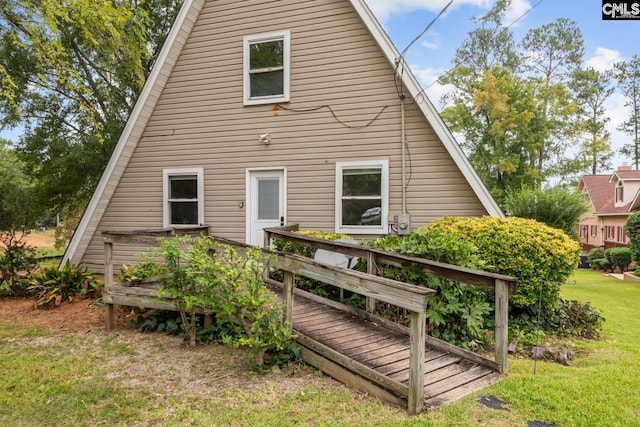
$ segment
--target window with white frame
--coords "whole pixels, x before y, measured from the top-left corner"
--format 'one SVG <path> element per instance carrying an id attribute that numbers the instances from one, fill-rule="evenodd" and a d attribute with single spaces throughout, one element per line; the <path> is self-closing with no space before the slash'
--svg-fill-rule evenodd
<path id="1" fill-rule="evenodd" d="M 347 162 L 336 162 L 336 197 L 335 210 L 336 232 L 355 234 L 387 234 L 388 202 L 388 160 L 379 160 L 377 161 Z"/>
<path id="2" fill-rule="evenodd" d="M 289 100 L 290 53 L 290 34 L 287 30 L 282 32 L 261 34 L 244 37 L 244 58 L 243 62 L 244 74 L 244 104 L 248 105 L 278 102 L 285 102 Z"/>
<path id="3" fill-rule="evenodd" d="M 623 202 L 624 200 L 624 189 L 623 182 L 621 181 L 619 181 L 616 188 L 616 202 Z"/>
<path id="4" fill-rule="evenodd" d="M 163 223 L 164 227 L 174 227 L 198 225 L 204 223 L 204 197 L 203 168 L 189 168 L 187 169 L 167 169 L 163 170 L 163 198 L 164 202 L 163 217 Z"/>

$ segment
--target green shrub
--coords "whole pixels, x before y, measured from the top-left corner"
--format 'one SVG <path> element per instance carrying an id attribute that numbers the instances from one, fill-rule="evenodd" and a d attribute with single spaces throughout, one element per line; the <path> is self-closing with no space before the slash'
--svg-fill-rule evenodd
<path id="1" fill-rule="evenodd" d="M 601 316 L 600 312 L 588 303 L 584 303 L 574 300 L 562 300 L 561 298 L 555 310 L 545 317 L 545 330 L 552 331 L 555 335 L 563 337 L 579 337 L 587 339 L 594 339 L 599 337 L 602 330 L 602 325 L 605 319 Z"/>
<path id="2" fill-rule="evenodd" d="M 628 217 L 625 226 L 625 235 L 629 238 L 630 242 L 629 248 L 630 248 L 632 255 L 632 259 L 640 264 L 640 212 L 635 212 Z"/>
<path id="3" fill-rule="evenodd" d="M 269 265 L 259 248 L 249 248 L 241 255 L 234 247 L 215 241 L 212 237 L 204 236 L 196 238 L 183 236 L 172 239 L 162 240 L 159 248 L 153 248 L 150 255 L 142 256 L 144 266 L 133 271 L 151 271 L 159 276 L 162 283 L 160 294 L 172 297 L 181 316 L 182 326 L 188 334 L 191 345 L 195 345 L 198 316 L 197 309 L 214 315 L 219 323 L 231 325 L 232 332 L 222 336 L 223 342 L 237 346 L 246 346 L 250 348 L 251 365 L 263 366 L 265 353 L 270 350 L 287 351 L 293 337 L 290 326 L 286 321 L 283 306 L 277 302 L 277 297 L 265 287 L 261 272 Z M 162 264 L 154 264 L 149 261 L 154 258 L 162 259 Z"/>
<path id="4" fill-rule="evenodd" d="M 71 301 L 74 297 L 79 296 L 84 298 L 89 297 L 96 297 L 100 295 L 103 287 L 103 283 L 94 279 L 93 275 L 89 273 L 86 267 L 80 267 L 73 265 L 68 260 L 61 269 L 53 268 L 45 268 L 42 272 L 34 274 L 27 290 L 36 297 L 36 306 L 40 308 L 51 308 L 59 305 L 65 301 Z"/>
<path id="5" fill-rule="evenodd" d="M 28 245 L 21 234 L 13 231 L 0 231 L 0 293 L 15 296 L 24 296 L 26 289 L 27 279 L 31 272 L 37 265 L 35 249 Z"/>
<path id="6" fill-rule="evenodd" d="M 136 320 L 140 332 L 156 332 L 165 333 L 171 335 L 180 335 L 187 341 L 189 337 L 185 330 L 180 313 L 174 311 L 156 310 L 149 316 L 138 316 Z M 220 322 L 213 314 L 211 325 L 205 326 L 204 315 L 196 314 L 196 341 L 199 343 L 222 342 L 223 337 L 233 335 L 234 331 L 233 326 L 227 322 Z"/>
<path id="7" fill-rule="evenodd" d="M 525 308 L 536 304 L 541 295 L 544 310 L 553 310 L 558 303 L 560 284 L 566 281 L 578 264 L 581 251 L 580 245 L 561 231 L 534 220 L 514 217 L 504 218 L 487 217 L 477 218 L 443 217 L 427 226 L 429 230 L 438 230 L 442 234 L 452 233 L 462 242 L 474 245 L 476 255 L 485 264 L 481 267 L 487 271 L 513 276 L 519 279 L 517 293 L 510 298 L 510 307 Z"/>
<path id="8" fill-rule="evenodd" d="M 601 258 L 603 259 L 595 259 L 591 261 L 591 265 L 593 269 L 597 270 L 608 271 L 613 271 L 613 268 L 609 260 L 605 258 Z"/>
<path id="9" fill-rule="evenodd" d="M 581 215 L 588 210 L 582 192 L 560 187 L 540 189 L 530 189 L 524 188 L 519 191 L 508 193 L 504 201 L 505 209 L 509 216 L 532 219 L 536 220 L 549 226 L 563 231 L 571 238 L 579 240 L 576 226 Z"/>
<path id="10" fill-rule="evenodd" d="M 587 256 L 587 259 L 589 263 L 592 268 L 594 267 L 594 261 L 597 260 L 605 259 L 604 251 L 602 248 L 598 247 L 590 250 Z"/>
<path id="11" fill-rule="evenodd" d="M 624 247 L 620 247 L 618 248 L 610 248 L 604 251 L 605 257 L 613 269 L 618 268 L 621 273 L 624 273 L 628 268 L 632 260 L 632 253 L 630 248 Z"/>
<path id="12" fill-rule="evenodd" d="M 566 300 L 560 299 L 554 309 L 538 315 L 537 306 L 532 306 L 517 312 L 509 319 L 509 335 L 510 341 L 516 341 L 525 346 L 539 344 L 544 336 L 550 335 L 558 337 L 578 337 L 588 339 L 595 339 L 600 336 L 604 319 L 598 310 L 592 307 L 590 303 L 584 303 L 574 300 Z"/>
<path id="13" fill-rule="evenodd" d="M 428 296 L 427 309 L 428 330 L 431 335 L 465 348 L 481 348 L 488 340 L 484 327 L 488 316 L 491 312 L 491 307 L 487 300 L 485 291 L 466 284 L 438 278 L 426 274 L 421 268 L 397 267 L 378 265 L 378 275 L 434 289 L 436 293 Z M 406 237 L 391 236 L 379 239 L 373 244 L 378 248 L 406 255 L 469 267 L 478 267 L 480 263 L 478 257 L 474 255 L 475 247 L 470 243 L 462 241 L 454 234 L 437 229 L 419 228 Z M 402 314 L 383 304 L 378 304 L 375 311 L 381 316 L 403 322 Z"/>

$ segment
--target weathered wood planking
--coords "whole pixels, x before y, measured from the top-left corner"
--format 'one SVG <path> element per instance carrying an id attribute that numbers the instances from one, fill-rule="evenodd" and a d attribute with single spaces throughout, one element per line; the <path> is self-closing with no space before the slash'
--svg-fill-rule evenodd
<path id="1" fill-rule="evenodd" d="M 505 316 L 509 293 L 515 288 L 515 280 L 504 276 L 494 275 L 427 262 L 422 268 L 434 275 L 447 274 L 449 279 L 459 279 L 475 285 L 496 288 L 496 340 L 496 363 L 464 350 L 425 335 L 425 321 L 426 297 L 432 290 L 363 273 L 334 267 L 295 255 L 278 253 L 275 258 L 277 267 L 285 270 L 285 278 L 280 293 L 287 306 L 286 316 L 292 323 L 302 349 L 302 359 L 349 385 L 396 404 L 406 402 L 409 414 L 417 414 L 425 406 L 434 407 L 456 399 L 494 383 L 503 377 L 494 371 L 506 370 L 506 339 L 507 325 Z M 110 272 L 106 282 L 105 298 L 108 327 L 113 325 L 113 304 L 132 305 L 170 310 L 176 310 L 175 303 L 167 298 L 158 298 L 157 290 L 144 287 L 113 286 L 112 280 L 112 246 L 114 242 L 157 242 L 158 233 L 105 233 L 105 272 Z M 411 321 L 409 328 L 378 318 L 372 314 L 312 295 L 306 296 L 293 288 L 293 274 L 298 274 L 365 295 L 368 308 L 375 299 L 402 307 L 410 311 Z M 398 261 L 395 255 L 360 247 L 341 247 L 337 252 L 351 253 L 355 251 L 369 261 L 368 272 L 373 273 L 377 262 L 393 265 Z M 401 261 L 421 263 L 425 260 L 405 258 Z"/>
<path id="2" fill-rule="evenodd" d="M 360 385 L 360 389 L 392 403 L 398 398 L 407 399 L 408 392 L 398 386 L 407 386 L 411 364 L 408 335 L 382 326 L 380 322 L 374 322 L 354 318 L 353 313 L 343 311 L 335 307 L 323 307 L 324 316 L 318 313 L 319 302 L 306 298 L 307 294 L 296 289 L 296 305 L 293 318 L 293 329 L 304 338 L 298 341 L 314 356 L 307 361 L 317 367 L 331 366 L 330 370 L 324 371 L 330 375 L 337 370 L 336 378 L 354 387 Z M 423 381 L 425 394 L 425 407 L 434 408 L 472 393 L 498 381 L 503 377 L 487 366 L 482 366 L 464 357 L 468 353 L 446 352 L 439 344 L 436 349 L 429 346 L 429 340 L 426 340 L 423 359 L 424 367 Z M 327 328 L 318 327 L 314 319 L 330 319 L 331 326 Z M 367 381 L 347 379 L 342 369 L 351 374 L 364 377 Z M 341 321 L 349 327 L 343 328 L 337 326 Z"/>
<path id="3" fill-rule="evenodd" d="M 478 287 L 495 290 L 495 366 L 499 366 L 499 372 L 507 373 L 508 303 L 508 297 L 516 292 L 517 286 L 517 279 L 509 276 L 461 267 L 415 257 L 406 256 L 352 243 L 325 240 L 302 235 L 292 232 L 298 229 L 296 225 L 285 227 L 264 229 L 266 241 L 283 240 L 317 249 L 322 249 L 347 255 L 367 260 L 367 274 L 372 275 L 378 275 L 378 265 L 386 265 L 398 267 L 405 265 L 410 265 L 420 268 L 429 275 Z M 365 293 L 366 299 L 366 310 L 369 314 L 374 312 L 376 297 L 375 293 Z M 412 328 L 415 336 L 420 332 L 416 328 L 423 323 L 415 320 Z M 433 345 L 438 345 L 438 341 L 434 341 Z M 479 363 L 483 363 L 480 359 L 476 359 Z M 446 346 L 441 346 L 444 351 Z"/>

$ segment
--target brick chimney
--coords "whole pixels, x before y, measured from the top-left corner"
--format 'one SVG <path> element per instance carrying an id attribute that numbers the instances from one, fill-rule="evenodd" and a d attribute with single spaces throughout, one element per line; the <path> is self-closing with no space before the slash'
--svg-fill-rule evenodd
<path id="1" fill-rule="evenodd" d="M 620 166 L 619 166 L 617 170 L 620 171 L 630 171 L 632 170 L 632 166 L 629 164 L 624 164 Z"/>

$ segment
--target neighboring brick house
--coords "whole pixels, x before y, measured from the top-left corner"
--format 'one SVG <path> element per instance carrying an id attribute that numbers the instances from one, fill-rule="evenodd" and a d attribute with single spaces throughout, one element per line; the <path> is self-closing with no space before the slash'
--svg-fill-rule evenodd
<path id="1" fill-rule="evenodd" d="M 631 166 L 625 165 L 619 167 L 613 174 L 603 175 L 584 175 L 581 179 L 578 187 L 584 194 L 590 205 L 590 210 L 580 218 L 578 229 L 583 250 L 586 253 L 597 246 L 606 249 L 613 247 L 627 246 L 629 242 L 626 236 L 624 227 L 628 216 L 640 208 L 640 170 L 632 170 Z"/>

